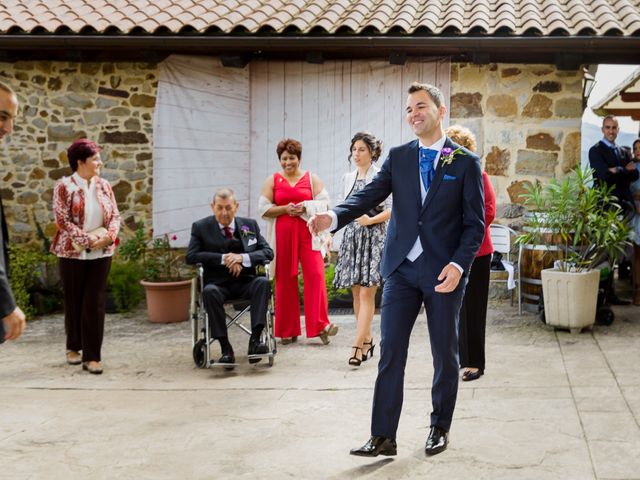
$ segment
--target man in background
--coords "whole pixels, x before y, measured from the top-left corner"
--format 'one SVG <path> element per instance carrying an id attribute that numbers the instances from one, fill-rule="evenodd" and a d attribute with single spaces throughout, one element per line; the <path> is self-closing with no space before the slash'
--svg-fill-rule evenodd
<path id="1" fill-rule="evenodd" d="M 613 187 L 612 193 L 616 198 L 625 218 L 631 219 L 635 211 L 632 195 L 630 189 L 630 184 L 639 178 L 639 174 L 632 159 L 630 151 L 622 148 L 615 143 L 619 132 L 618 121 L 614 115 L 608 115 L 603 118 L 602 128 L 603 138 L 589 149 L 589 163 L 594 172 L 594 179 L 598 182 Z M 618 298 L 614 291 L 613 280 L 609 286 L 607 300 L 611 305 L 629 305 L 629 301 Z M 620 278 L 624 278 L 623 271 L 631 269 L 624 266 L 627 261 L 627 259 L 620 262 L 619 274 Z"/>
<path id="2" fill-rule="evenodd" d="M 22 333 L 25 327 L 25 316 L 21 309 L 17 306 L 8 279 L 8 245 L 7 230 L 3 207 L 0 198 L 0 216 L 1 220 L 0 241 L 2 248 L 0 256 L 0 319 L 0 343 L 18 338 Z M 13 131 L 13 126 L 18 110 L 18 100 L 14 91 L 4 83 L 0 82 L 0 141 Z"/>

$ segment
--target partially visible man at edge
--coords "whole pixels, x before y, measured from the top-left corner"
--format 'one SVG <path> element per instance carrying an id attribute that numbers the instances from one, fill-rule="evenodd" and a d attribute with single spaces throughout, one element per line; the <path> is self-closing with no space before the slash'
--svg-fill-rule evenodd
<path id="1" fill-rule="evenodd" d="M 590 166 L 594 171 L 594 179 L 599 183 L 603 183 L 613 188 L 612 194 L 616 197 L 617 202 L 622 209 L 623 215 L 630 221 L 634 213 L 635 209 L 630 188 L 631 183 L 639 178 L 639 173 L 635 166 L 630 152 L 615 143 L 619 132 L 618 119 L 613 115 L 607 115 L 603 118 L 602 127 L 603 138 L 589 149 L 589 160 Z M 611 276 L 606 300 L 612 305 L 629 305 L 629 301 L 618 297 L 615 293 L 614 288 L 613 276 Z M 624 259 L 620 263 L 620 267 L 625 263 Z"/>
<path id="2" fill-rule="evenodd" d="M 0 344 L 7 340 L 15 340 L 21 335 L 25 327 L 25 316 L 21 309 L 17 306 L 8 279 L 8 233 L 2 203 L 0 197 L 0 215 L 1 219 L 0 240 L 2 251 L 0 255 L 0 319 Z M 0 141 L 13 131 L 13 124 L 18 111 L 18 100 L 14 91 L 7 85 L 0 81 Z"/>

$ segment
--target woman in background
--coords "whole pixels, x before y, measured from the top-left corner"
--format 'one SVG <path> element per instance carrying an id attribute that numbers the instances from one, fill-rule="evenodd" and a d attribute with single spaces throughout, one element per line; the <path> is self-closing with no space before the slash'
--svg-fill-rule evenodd
<path id="1" fill-rule="evenodd" d="M 282 171 L 269 176 L 263 184 L 259 208 L 262 216 L 275 222 L 275 229 L 272 222 L 268 230 L 268 240 L 275 252 L 275 337 L 282 337 L 282 344 L 294 343 L 301 334 L 300 319 L 300 305 L 298 291 L 298 265 L 301 264 L 304 283 L 304 312 L 307 338 L 319 337 L 325 346 L 330 342 L 329 337 L 337 333 L 339 327 L 329 322 L 326 286 L 324 276 L 324 261 L 319 238 L 313 239 L 305 220 L 306 217 L 327 209 L 329 205 L 329 196 L 318 176 L 300 168 L 302 157 L 302 144 L 296 140 L 285 138 L 278 143 L 276 150 Z"/>
<path id="2" fill-rule="evenodd" d="M 349 365 L 360 366 L 362 362 L 373 356 L 375 346 L 371 330 L 371 326 L 375 309 L 375 298 L 377 289 L 381 282 L 380 265 L 386 237 L 387 223 L 391 214 L 391 197 L 387 201 L 349 224 L 345 228 L 338 255 L 333 284 L 334 288 L 352 288 L 353 306 L 357 324 L 356 337 L 353 343 L 351 355 L 348 360 Z M 381 155 L 382 142 L 370 133 L 358 131 L 351 140 L 349 162 L 353 161 L 356 169 L 344 175 L 342 179 L 344 199 L 361 190 L 372 180 L 379 170 L 375 163 Z"/>
<path id="3" fill-rule="evenodd" d="M 82 368 L 93 374 L 102 374 L 101 351 L 104 329 L 106 286 L 116 239 L 120 228 L 120 216 L 114 194 L 109 182 L 99 177 L 102 164 L 99 146 L 86 138 L 73 142 L 66 152 L 73 175 L 61 178 L 56 184 L 53 195 L 53 208 L 57 229 L 50 251 L 57 256 L 63 288 L 66 341 L 66 362 L 74 366 L 82 363 Z"/>
<path id="4" fill-rule="evenodd" d="M 463 381 L 474 381 L 484 374 L 485 366 L 485 335 L 491 260 L 493 249 L 490 232 L 490 225 L 495 218 L 496 206 L 496 198 L 489 177 L 483 169 L 484 198 L 485 206 L 485 235 L 483 241 L 471 267 L 459 318 L 459 346 L 460 366 L 465 369 L 462 376 Z M 454 125 L 446 129 L 445 133 L 455 142 L 471 151 L 476 152 L 476 141 L 472 132 L 465 127 Z"/>

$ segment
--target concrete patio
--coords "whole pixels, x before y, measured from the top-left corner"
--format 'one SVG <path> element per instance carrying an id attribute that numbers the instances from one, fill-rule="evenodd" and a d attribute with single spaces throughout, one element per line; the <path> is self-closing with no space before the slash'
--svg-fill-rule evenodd
<path id="1" fill-rule="evenodd" d="M 189 323 L 158 325 L 147 323 L 143 309 L 129 315 L 108 315 L 103 355 L 105 374 L 96 377 L 64 363 L 64 339 L 62 315 L 33 320 L 21 340 L 0 346 L 0 394 L 2 409 L 0 424 L 0 478 L 23 479 L 111 479 L 348 478 L 625 479 L 640 479 L 640 308 L 617 306 L 615 324 L 576 335 L 551 329 L 531 314 L 518 316 L 516 308 L 503 304 L 492 306 L 488 322 L 486 375 L 474 382 L 461 383 L 449 450 L 432 458 L 424 457 L 423 447 L 427 432 L 432 370 L 424 315 L 414 330 L 407 369 L 405 400 L 398 436 L 398 457 L 367 459 L 349 456 L 347 451 L 368 439 L 372 390 L 379 353 L 357 370 L 346 365 L 356 324 L 351 316 L 333 316 L 341 331 L 326 348 L 315 338 L 280 347 L 274 368 L 249 366 L 245 359 L 247 336 L 236 328 L 232 335 L 240 367 L 233 372 L 195 369 L 191 359 Z M 375 317 L 376 336 L 379 340 L 379 317 Z"/>

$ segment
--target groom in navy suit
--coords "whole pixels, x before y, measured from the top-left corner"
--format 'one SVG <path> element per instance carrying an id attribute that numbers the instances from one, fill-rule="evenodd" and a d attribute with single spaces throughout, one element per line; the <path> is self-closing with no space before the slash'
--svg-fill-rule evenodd
<path id="1" fill-rule="evenodd" d="M 458 316 L 470 267 L 484 236 L 484 205 L 482 175 L 478 157 L 448 139 L 443 132 L 442 123 L 446 110 L 442 93 L 433 85 L 413 83 L 407 92 L 406 119 L 418 139 L 391 149 L 380 171 L 371 183 L 329 212 L 310 219 L 309 224 L 312 231 L 340 229 L 384 200 L 389 194 L 393 194 L 394 203 L 381 267 L 384 280 L 381 317 L 381 355 L 375 387 L 372 413 L 371 436 L 364 446 L 351 450 L 350 454 L 362 456 L 396 455 L 396 435 L 403 399 L 404 372 L 411 332 L 422 303 L 425 307 L 434 366 L 431 425 L 424 452 L 430 456 L 446 449 L 457 393 L 459 371 L 457 333 Z"/>

